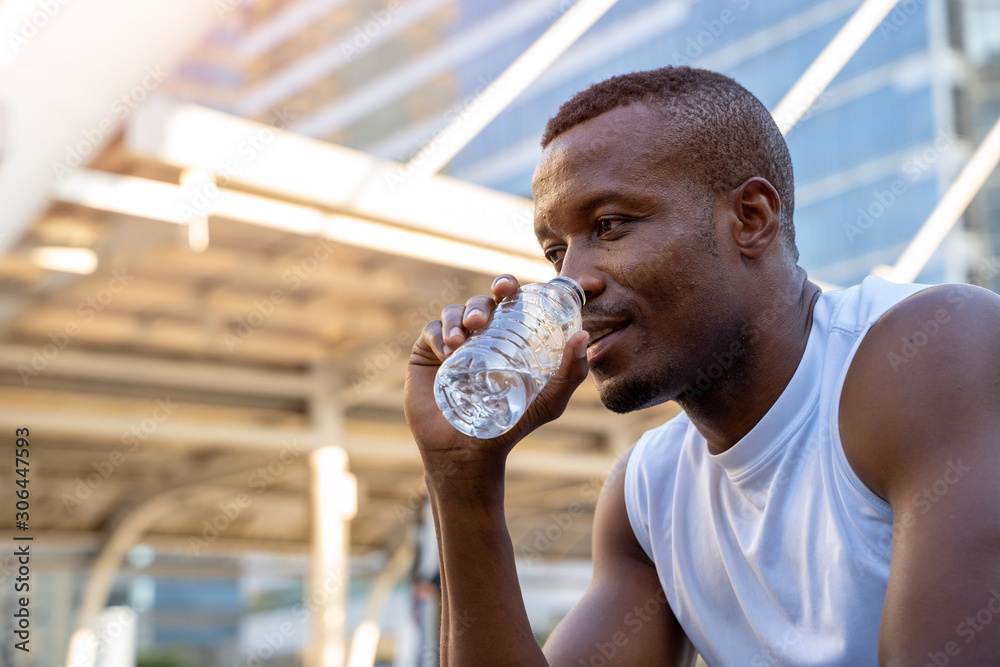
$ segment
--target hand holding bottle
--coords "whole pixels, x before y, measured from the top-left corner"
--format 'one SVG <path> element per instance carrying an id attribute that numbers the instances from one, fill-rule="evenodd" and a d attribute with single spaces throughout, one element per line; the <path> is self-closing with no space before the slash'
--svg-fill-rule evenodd
<path id="1" fill-rule="evenodd" d="M 576 331 L 565 340 L 565 348 L 556 368 L 551 369 L 551 376 L 514 426 L 498 437 L 483 441 L 460 432 L 446 420 L 434 397 L 435 378 L 439 366 L 474 333 L 486 326 L 500 301 L 518 291 L 520 285 L 510 276 L 499 276 L 493 285 L 493 296 L 472 297 L 465 305 L 455 304 L 443 308 L 441 319 L 427 324 L 413 348 L 408 366 L 404 391 L 404 406 L 408 423 L 427 465 L 436 465 L 443 462 L 454 464 L 483 464 L 501 469 L 507 454 L 514 444 L 540 425 L 558 417 L 564 410 L 571 394 L 587 375 L 588 365 L 586 360 L 587 332 Z"/>

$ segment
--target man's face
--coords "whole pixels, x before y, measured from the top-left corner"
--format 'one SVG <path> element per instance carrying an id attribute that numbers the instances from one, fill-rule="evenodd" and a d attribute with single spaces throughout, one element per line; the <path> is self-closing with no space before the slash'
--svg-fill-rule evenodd
<path id="1" fill-rule="evenodd" d="M 585 329 L 592 334 L 588 357 L 603 403 L 616 412 L 626 412 L 676 398 L 694 383 L 697 371 L 711 361 L 711 352 L 732 349 L 740 317 L 732 244 L 726 244 L 727 226 L 723 199 L 710 194 L 708 185 L 695 183 L 670 158 L 678 138 L 660 113 L 640 104 L 617 108 L 574 127 L 553 140 L 545 150 L 534 175 L 535 230 L 543 250 L 562 275 L 576 279 L 588 293 L 583 312 Z"/>

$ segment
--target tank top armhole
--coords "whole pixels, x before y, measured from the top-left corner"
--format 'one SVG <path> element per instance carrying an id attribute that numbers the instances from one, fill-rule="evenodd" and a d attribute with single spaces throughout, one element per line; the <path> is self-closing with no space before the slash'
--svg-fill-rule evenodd
<path id="1" fill-rule="evenodd" d="M 630 525 L 637 541 L 651 562 L 655 563 L 650 538 L 648 522 L 648 491 L 641 479 L 641 474 L 639 469 L 642 464 L 641 460 L 648 438 L 644 435 L 634 446 L 626 466 L 624 490 L 626 510 Z"/>
<path id="2" fill-rule="evenodd" d="M 872 323 L 868 323 L 857 337 L 846 359 L 833 390 L 829 419 L 831 440 L 834 452 L 835 458 L 847 480 L 860 498 L 874 510 L 890 519 L 892 515 L 892 509 L 890 504 L 875 494 L 860 478 L 854 470 L 848 459 L 841 439 L 839 413 L 843 389 L 850 366 L 862 342 L 872 327 Z"/>

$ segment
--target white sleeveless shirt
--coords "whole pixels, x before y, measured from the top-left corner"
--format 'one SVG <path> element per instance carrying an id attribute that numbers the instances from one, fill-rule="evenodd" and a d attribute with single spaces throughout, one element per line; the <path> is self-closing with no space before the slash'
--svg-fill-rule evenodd
<path id="1" fill-rule="evenodd" d="M 928 285 L 898 285 L 870 276 L 859 286 L 821 294 L 816 301 L 806 349 L 794 375 L 773 406 L 746 436 L 723 454 L 710 454 L 706 442 L 684 413 L 644 435 L 635 446 L 626 470 L 625 495 L 629 520 L 640 545 L 655 565 L 669 604 L 690 640 L 711 667 L 811 665 L 854 667 L 876 666 L 879 625 L 888 578 L 892 530 L 892 509 L 863 484 L 848 464 L 839 435 L 839 403 L 844 380 L 852 359 L 868 329 L 894 305 Z"/>

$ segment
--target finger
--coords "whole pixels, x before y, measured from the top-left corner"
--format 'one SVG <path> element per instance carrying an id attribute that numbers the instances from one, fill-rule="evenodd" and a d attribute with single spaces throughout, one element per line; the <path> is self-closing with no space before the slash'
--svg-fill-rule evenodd
<path id="1" fill-rule="evenodd" d="M 443 341 L 446 347 L 445 354 L 449 354 L 452 350 L 456 349 L 465 342 L 467 332 L 463 329 L 462 320 L 465 310 L 465 306 L 458 304 L 452 304 L 445 307 L 442 311 L 441 324 Z"/>
<path id="2" fill-rule="evenodd" d="M 483 295 L 471 297 L 467 302 L 462 322 L 464 327 L 471 332 L 477 331 L 487 324 L 497 304 L 491 297 Z"/>
<path id="3" fill-rule="evenodd" d="M 589 332 L 579 330 L 568 339 L 559 368 L 550 378 L 528 410 L 535 411 L 531 419 L 524 420 L 531 429 L 557 418 L 564 412 L 572 394 L 587 376 L 589 369 L 586 353 Z"/>
<path id="4" fill-rule="evenodd" d="M 428 349 L 437 359 L 440 363 L 447 355 L 446 348 L 441 333 L 442 330 L 441 321 L 437 320 L 426 324 L 413 348 L 413 354 L 425 359 L 429 358 L 427 353 Z"/>
<path id="5" fill-rule="evenodd" d="M 511 274 L 502 274 L 495 279 L 492 285 L 492 292 L 495 298 L 496 303 L 498 303 L 508 296 L 515 293 L 520 287 L 518 281 Z"/>
<path id="6" fill-rule="evenodd" d="M 587 344 L 589 339 L 589 333 L 585 331 L 580 331 L 573 334 L 568 340 L 561 361 L 559 369 L 550 379 L 543 391 L 548 389 L 555 394 L 565 394 L 557 399 L 562 404 L 558 412 L 553 418 L 561 413 L 575 388 L 584 380 L 589 371 L 589 363 L 586 357 Z"/>
<path id="7" fill-rule="evenodd" d="M 589 363 L 586 358 L 589 339 L 589 332 L 582 330 L 575 333 L 568 339 L 560 367 L 560 374 L 571 382 L 575 382 L 574 387 L 582 381 L 589 372 Z"/>

